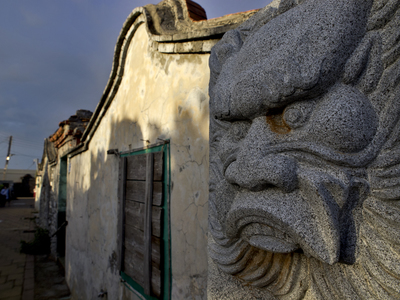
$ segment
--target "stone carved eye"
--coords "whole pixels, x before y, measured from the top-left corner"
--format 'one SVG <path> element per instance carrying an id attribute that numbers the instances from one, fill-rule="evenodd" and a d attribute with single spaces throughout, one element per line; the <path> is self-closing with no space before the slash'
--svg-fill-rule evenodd
<path id="1" fill-rule="evenodd" d="M 303 115 L 302 111 L 296 108 L 290 108 L 286 110 L 284 114 L 284 119 L 286 123 L 292 127 L 295 127 L 292 125 L 295 125 L 299 123 L 303 119 Z"/>
<path id="2" fill-rule="evenodd" d="M 312 111 L 314 106 L 314 102 L 298 102 L 287 106 L 284 111 L 283 114 L 283 118 L 285 122 L 291 129 L 302 127 L 308 119 Z"/>

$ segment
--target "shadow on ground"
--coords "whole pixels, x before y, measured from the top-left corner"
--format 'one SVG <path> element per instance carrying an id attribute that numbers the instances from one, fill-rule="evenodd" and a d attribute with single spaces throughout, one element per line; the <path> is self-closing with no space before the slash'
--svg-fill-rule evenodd
<path id="1" fill-rule="evenodd" d="M 70 292 L 65 280 L 64 271 L 60 265 L 55 261 L 51 259 L 46 255 L 35 255 L 35 277 L 34 300 L 53 300 L 70 299 Z"/>

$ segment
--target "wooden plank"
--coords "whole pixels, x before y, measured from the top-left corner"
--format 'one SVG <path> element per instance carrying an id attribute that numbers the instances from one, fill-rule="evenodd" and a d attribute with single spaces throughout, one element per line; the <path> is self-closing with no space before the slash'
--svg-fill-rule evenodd
<path id="1" fill-rule="evenodd" d="M 152 260 L 151 256 L 152 252 L 151 247 L 152 246 L 151 239 L 152 211 L 153 187 L 154 165 L 154 153 L 147 153 L 146 180 L 145 201 L 145 207 L 144 230 L 144 287 L 144 294 L 151 295 L 151 286 L 152 266 L 151 262 Z"/>
<path id="2" fill-rule="evenodd" d="M 152 236 L 158 237 L 161 238 L 163 225 L 163 221 L 162 216 L 163 216 L 162 212 L 162 208 L 154 206 L 152 208 L 152 230 L 151 232 Z"/>
<path id="3" fill-rule="evenodd" d="M 161 182 L 153 182 L 153 199 L 152 204 L 156 206 L 161 206 L 163 203 L 163 183 Z"/>
<path id="4" fill-rule="evenodd" d="M 127 200 L 126 202 L 125 215 L 126 225 L 132 226 L 142 231 L 144 230 L 144 204 L 138 202 L 132 201 Z"/>
<path id="5" fill-rule="evenodd" d="M 144 246 L 143 231 L 141 231 L 133 227 L 126 225 L 125 226 L 125 242 L 124 240 L 125 247 L 131 251 L 135 251 L 140 253 L 144 253 Z"/>
<path id="6" fill-rule="evenodd" d="M 129 181 L 129 179 L 126 183 L 126 199 L 128 200 L 135 201 L 143 203 L 145 203 L 145 199 L 146 183 L 145 181 Z M 153 205 L 160 206 L 162 205 L 163 193 L 163 186 L 162 182 L 154 182 L 153 185 Z"/>
<path id="7" fill-rule="evenodd" d="M 160 298 L 161 294 L 161 273 L 160 269 L 154 267 L 154 264 L 152 267 L 152 274 L 151 285 L 152 293 L 158 298 Z"/>
<path id="8" fill-rule="evenodd" d="M 120 251 L 117 262 L 118 267 L 120 271 L 123 271 L 124 253 L 124 226 L 125 222 L 124 218 L 125 216 L 124 211 L 125 207 L 126 175 L 126 166 L 127 162 L 126 158 L 119 158 L 119 163 L 118 186 L 118 203 L 119 207 L 118 228 L 118 235 L 117 240 L 118 248 Z"/>
<path id="9" fill-rule="evenodd" d="M 127 181 L 126 184 L 126 199 L 128 200 L 135 201 L 143 203 L 145 203 L 145 196 L 146 182 L 144 181 Z"/>
<path id="10" fill-rule="evenodd" d="M 125 253 L 124 272 L 128 275 L 135 281 L 142 286 L 144 285 L 144 263 L 143 254 L 131 251 L 127 248 L 125 251 Z"/>
<path id="11" fill-rule="evenodd" d="M 132 201 L 127 200 L 125 207 L 125 223 L 130 226 L 132 226 L 144 232 L 144 211 L 145 209 L 144 204 L 138 202 Z M 161 237 L 162 217 L 162 208 L 154 206 L 152 208 L 152 235 L 157 237 Z"/>
<path id="12" fill-rule="evenodd" d="M 125 232 L 125 248 L 130 251 L 139 253 L 143 256 L 145 251 L 144 242 L 144 235 L 143 231 L 137 229 L 131 226 L 126 225 Z M 159 266 L 161 261 L 161 239 L 152 235 L 151 240 L 152 244 L 151 251 L 152 260 L 154 264 Z"/>
<path id="13" fill-rule="evenodd" d="M 139 180 L 146 181 L 146 158 L 147 154 L 143 154 L 139 155 L 127 156 L 127 180 Z M 154 162 L 153 163 L 154 168 L 153 179 L 155 181 L 163 181 L 163 152 L 154 152 L 153 155 Z"/>
<path id="14" fill-rule="evenodd" d="M 142 154 L 140 155 L 136 155 L 128 156 L 127 159 L 127 179 L 132 180 L 141 180 L 145 181 L 146 179 L 146 154 Z"/>
<path id="15" fill-rule="evenodd" d="M 153 180 L 156 181 L 162 181 L 163 179 L 163 152 L 158 152 L 154 153 L 154 171 Z"/>
<path id="16" fill-rule="evenodd" d="M 143 287 L 144 283 L 144 259 L 143 255 L 138 253 L 132 252 L 127 249 L 126 252 L 125 273 L 129 276 L 135 281 Z M 152 269 L 151 288 L 152 292 L 156 297 L 160 297 L 161 293 L 161 272 L 157 266 L 152 265 Z"/>

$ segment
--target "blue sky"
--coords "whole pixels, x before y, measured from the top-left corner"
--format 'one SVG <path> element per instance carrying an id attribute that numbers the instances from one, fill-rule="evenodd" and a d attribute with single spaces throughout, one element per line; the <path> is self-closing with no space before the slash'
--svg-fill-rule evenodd
<path id="1" fill-rule="evenodd" d="M 111 69 L 114 47 L 121 28 L 126 18 L 134 8 L 148 4 L 155 4 L 160 1 L 142 0 L 114 0 L 3 0 L 0 13 L 0 169 L 4 168 L 9 136 L 13 135 L 12 156 L 9 165 L 10 169 L 34 169 L 33 158 L 41 158 L 44 138 L 48 137 L 58 129 L 58 123 L 68 118 L 78 109 L 94 110 L 106 85 Z M 209 19 L 232 13 L 264 7 L 272 1 L 266 0 L 200 0 L 196 2 L 204 7 Z"/>

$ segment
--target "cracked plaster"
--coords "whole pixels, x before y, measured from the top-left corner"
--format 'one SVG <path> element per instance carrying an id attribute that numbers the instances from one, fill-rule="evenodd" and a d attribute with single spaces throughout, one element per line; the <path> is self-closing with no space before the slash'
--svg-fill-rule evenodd
<path id="1" fill-rule="evenodd" d="M 67 278 L 71 288 L 76 294 L 93 295 L 94 291 L 107 290 L 109 299 L 135 299 L 134 294 L 121 286 L 118 276 L 110 265 L 110 258 L 119 254 L 117 240 L 118 201 L 117 197 L 118 175 L 118 159 L 114 156 L 105 154 L 108 149 L 117 149 L 122 152 L 146 146 L 144 140 L 150 140 L 150 145 L 166 139 L 170 139 L 171 163 L 171 187 L 170 199 L 172 282 L 172 299 L 206 299 L 207 249 L 208 151 L 208 83 L 209 77 L 208 54 L 158 54 L 150 47 L 148 35 L 144 26 L 140 24 L 128 49 L 124 75 L 114 99 L 93 136 L 88 150 L 71 158 L 71 172 L 68 180 L 81 183 L 70 187 L 68 194 L 68 204 L 67 211 L 69 222 L 67 257 Z M 80 230 L 81 226 L 89 231 Z"/>

